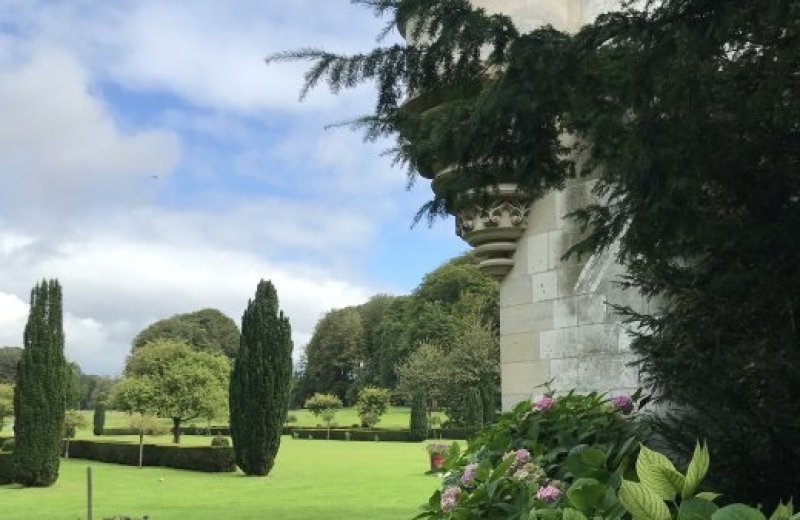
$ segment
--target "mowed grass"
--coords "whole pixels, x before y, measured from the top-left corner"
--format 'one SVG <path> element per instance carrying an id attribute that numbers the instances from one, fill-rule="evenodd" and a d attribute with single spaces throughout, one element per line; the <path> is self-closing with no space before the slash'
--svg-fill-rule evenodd
<path id="1" fill-rule="evenodd" d="M 390 407 L 382 417 L 377 427 L 382 428 L 409 428 L 410 409 L 406 407 Z M 289 415 L 295 417 L 296 421 L 287 424 L 296 427 L 314 427 L 323 424 L 322 420 L 314 416 L 310 411 L 303 409 L 289 410 Z M 338 409 L 334 421 L 338 427 L 348 427 L 361 424 L 355 407 Z M 105 428 L 128 428 L 130 420 L 129 416 L 123 412 L 115 411 L 106 411 Z M 227 425 L 228 417 L 221 417 L 211 421 L 203 420 L 188 421 L 185 426 L 191 425 L 204 426 L 218 426 Z M 87 410 L 81 412 L 85 417 L 88 425 L 92 424 L 93 411 Z M 78 438 L 84 438 L 91 435 L 91 426 L 78 432 Z M 169 419 L 162 419 L 164 426 L 171 428 L 172 424 Z M 444 414 L 436 412 L 434 415 L 438 416 L 444 423 L 445 418 Z"/>
<path id="2" fill-rule="evenodd" d="M 267 478 L 245 477 L 241 473 L 211 474 L 161 468 L 138 468 L 74 459 L 62 462 L 60 479 L 53 487 L 41 489 L 24 489 L 13 486 L 0 486 L 3 520 L 73 520 L 86 517 L 86 466 L 92 466 L 94 485 L 94 519 L 116 515 L 148 516 L 153 520 L 371 519 L 407 519 L 414 516 L 418 508 L 439 485 L 438 477 L 425 475 L 429 462 L 423 444 L 411 443 L 321 441 L 293 439 L 284 436 L 275 467 Z M 181 444 L 207 443 L 208 438 L 185 436 Z"/>

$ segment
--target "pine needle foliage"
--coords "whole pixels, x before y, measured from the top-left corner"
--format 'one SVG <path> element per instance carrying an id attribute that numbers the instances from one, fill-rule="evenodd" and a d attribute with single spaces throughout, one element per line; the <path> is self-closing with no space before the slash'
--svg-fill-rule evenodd
<path id="1" fill-rule="evenodd" d="M 14 398 L 15 434 L 15 447 L 13 461 L 14 481 L 26 486 L 45 487 L 54 484 L 58 478 L 62 439 L 64 434 L 67 376 L 69 369 L 64 356 L 64 341 L 61 285 L 55 280 L 46 280 L 36 285 L 31 292 L 30 314 L 24 331 L 24 349 L 18 365 Z"/>
<path id="2" fill-rule="evenodd" d="M 576 176 L 595 175 L 598 201 L 571 215 L 584 227 L 584 238 L 570 253 L 591 255 L 619 242 L 619 260 L 627 266 L 626 283 L 660 304 L 651 311 L 618 308 L 641 333 L 633 343 L 645 381 L 680 413 L 677 425 L 692 426 L 709 441 L 714 462 L 710 475 L 713 486 L 734 500 L 775 503 L 800 489 L 800 374 L 800 178 L 800 6 L 796 0 L 657 0 L 630 2 L 570 35 L 548 27 L 521 33 L 508 18 L 473 8 L 467 0 L 360 0 L 364 5 L 403 29 L 408 42 L 350 56 L 310 49 L 271 56 L 270 60 L 311 60 L 305 91 L 325 81 L 335 92 L 366 82 L 377 84 L 378 98 L 374 113 L 356 120 L 368 139 L 394 137 L 393 156 L 414 175 L 431 176 L 447 167 L 451 170 L 435 179 L 435 196 L 420 212 L 434 218 L 503 181 L 514 181 L 536 198 Z M 672 448 L 681 451 L 681 440 L 673 437 Z"/>
<path id="3" fill-rule="evenodd" d="M 240 346 L 230 380 L 230 426 L 237 465 L 248 475 L 265 476 L 272 469 L 280 444 L 282 428 L 287 416 L 292 377 L 292 352 L 291 329 L 289 320 L 279 308 L 277 291 L 271 282 L 261 280 L 257 286 L 255 298 L 249 302 L 242 319 L 242 333 Z"/>

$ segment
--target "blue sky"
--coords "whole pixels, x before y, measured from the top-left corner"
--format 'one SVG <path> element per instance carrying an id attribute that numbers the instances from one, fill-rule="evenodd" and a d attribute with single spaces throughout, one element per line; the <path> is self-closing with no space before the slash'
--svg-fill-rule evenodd
<path id="1" fill-rule="evenodd" d="M 386 22 L 346 0 L 174 1 L 0 0 L 0 193 L 0 344 L 20 345 L 30 287 L 42 277 L 59 277 L 64 287 L 68 355 L 91 373 L 118 373 L 133 335 L 148 323 L 175 313 L 218 307 L 237 321 L 259 278 L 273 279 L 292 322 L 297 351 L 306 343 L 318 318 L 329 309 L 362 302 L 377 292 L 406 293 L 415 287 L 426 272 L 466 249 L 447 220 L 410 229 L 414 213 L 431 194 L 424 180 L 407 192 L 405 175 L 380 154 L 389 143 L 367 144 L 348 129 L 325 129 L 325 125 L 369 112 L 375 99 L 369 85 L 335 96 L 320 88 L 298 103 L 305 64 L 263 65 L 264 55 L 303 46 L 350 52 L 369 49 Z"/>

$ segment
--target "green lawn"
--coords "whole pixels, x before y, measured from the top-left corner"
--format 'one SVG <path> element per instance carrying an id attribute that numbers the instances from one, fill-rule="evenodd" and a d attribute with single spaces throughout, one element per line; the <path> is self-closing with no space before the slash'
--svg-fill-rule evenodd
<path id="1" fill-rule="evenodd" d="M 239 474 L 210 474 L 160 468 L 139 468 L 76 460 L 62 461 L 61 476 L 55 486 L 43 489 L 21 489 L 14 486 L 0 486 L 3 520 L 73 520 L 85 517 L 85 475 L 87 465 L 93 468 L 95 496 L 94 519 L 116 515 L 148 515 L 152 520 L 345 519 L 405 519 L 413 517 L 417 508 L 439 484 L 438 477 L 425 475 L 428 463 L 424 444 L 377 442 L 347 442 L 300 440 L 284 437 L 275 468 L 268 478 L 249 478 Z M 208 442 L 208 437 L 187 437 L 185 443 Z"/>
<path id="2" fill-rule="evenodd" d="M 383 428 L 409 428 L 410 409 L 406 407 L 390 407 L 382 417 L 380 422 L 377 426 Z M 290 423 L 291 426 L 304 427 L 312 427 L 318 425 L 322 425 L 322 421 L 305 409 L 291 410 L 288 413 L 296 418 L 296 422 Z M 339 427 L 349 427 L 360 422 L 355 408 L 343 408 L 336 413 L 335 422 Z M 115 411 L 107 411 L 105 427 L 110 428 L 125 428 L 129 426 L 129 419 L 126 413 Z M 79 437 L 91 436 L 92 410 L 82 412 L 90 426 L 83 432 L 79 432 Z M 226 425 L 228 421 L 227 416 L 210 421 L 213 426 Z M 197 425 L 206 426 L 210 423 L 206 420 L 195 420 L 187 423 Z M 164 425 L 170 427 L 172 422 L 168 419 L 163 419 Z M 446 416 L 436 412 L 443 422 Z M 11 431 L 10 427 L 3 430 Z"/>

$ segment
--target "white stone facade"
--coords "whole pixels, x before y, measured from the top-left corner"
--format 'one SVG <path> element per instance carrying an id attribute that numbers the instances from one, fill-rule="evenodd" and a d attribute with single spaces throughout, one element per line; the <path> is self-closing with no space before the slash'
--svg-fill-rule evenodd
<path id="1" fill-rule="evenodd" d="M 602 257 L 562 260 L 563 255 L 580 237 L 578 228 L 564 216 L 591 201 L 592 179 L 570 182 L 564 191 L 551 194 L 531 204 L 527 219 L 527 229 L 518 241 L 511 270 L 500 283 L 500 301 L 502 385 L 502 400 L 504 410 L 543 391 L 539 386 L 552 379 L 554 390 L 629 392 L 639 385 L 638 372 L 628 364 L 633 360 L 629 350 L 631 338 L 608 303 L 629 304 L 636 295 L 624 294 L 615 283 L 622 271 L 613 261 L 613 250 Z M 511 16 L 521 30 L 530 30 L 545 23 L 562 30 L 574 31 L 600 14 L 617 6 L 617 0 L 472 0 L 475 5 Z"/>

